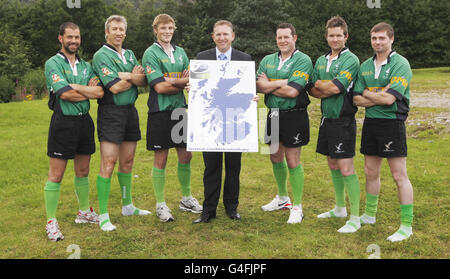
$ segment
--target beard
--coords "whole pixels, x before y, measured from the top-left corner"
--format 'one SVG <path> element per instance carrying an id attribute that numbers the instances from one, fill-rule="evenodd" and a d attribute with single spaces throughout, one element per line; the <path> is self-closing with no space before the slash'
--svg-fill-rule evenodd
<path id="1" fill-rule="evenodd" d="M 79 45 L 76 45 L 75 49 L 73 51 L 73 47 L 72 50 L 70 46 L 74 44 L 64 44 L 64 46 L 63 46 L 65 50 L 66 51 L 71 54 L 76 54 L 79 48 Z"/>

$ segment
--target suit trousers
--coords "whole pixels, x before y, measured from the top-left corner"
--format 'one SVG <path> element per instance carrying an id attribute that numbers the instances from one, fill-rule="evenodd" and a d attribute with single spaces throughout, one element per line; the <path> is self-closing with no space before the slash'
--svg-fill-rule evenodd
<path id="1" fill-rule="evenodd" d="M 241 157 L 242 153 L 238 152 L 203 152 L 203 156 L 205 167 L 203 180 L 204 186 L 204 195 L 203 212 L 210 214 L 215 216 L 217 206 L 220 198 L 222 174 L 223 160 L 223 154 L 225 154 L 225 176 L 223 198 L 224 207 L 227 212 L 236 210 L 238 205 L 239 189 L 240 182 L 239 178 L 241 166 Z"/>

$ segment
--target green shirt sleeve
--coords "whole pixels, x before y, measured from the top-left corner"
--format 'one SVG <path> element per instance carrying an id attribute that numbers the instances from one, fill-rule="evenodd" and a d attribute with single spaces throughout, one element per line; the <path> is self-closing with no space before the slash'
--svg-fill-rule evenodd
<path id="1" fill-rule="evenodd" d="M 150 50 L 147 50 L 144 54 L 142 61 L 143 66 L 145 70 L 146 77 L 150 86 L 151 87 L 152 87 L 158 83 L 164 81 L 164 75 L 162 70 L 162 66 L 160 63 L 158 58 L 154 52 Z"/>
<path id="2" fill-rule="evenodd" d="M 265 64 L 266 66 L 266 61 L 265 56 L 261 61 L 258 68 L 256 75 L 257 77 L 259 74 L 266 73 L 266 69 Z"/>
<path id="3" fill-rule="evenodd" d="M 386 91 L 391 94 L 392 94 L 399 100 L 401 100 L 405 94 L 411 80 L 412 76 L 412 72 L 409 63 L 406 61 L 401 62 L 403 63 L 399 63 L 398 67 L 395 67 L 391 73 L 390 78 L 390 88 Z"/>
<path id="4" fill-rule="evenodd" d="M 96 73 L 97 73 L 100 80 L 107 89 L 111 88 L 114 84 L 120 81 L 120 79 L 118 75 L 118 71 L 115 64 L 114 63 L 109 57 L 102 53 L 98 53 L 98 54 L 94 56 L 93 63 L 93 68 Z"/>
<path id="5" fill-rule="evenodd" d="M 298 58 L 291 69 L 292 69 L 288 80 L 288 85 L 295 88 L 300 91 L 303 89 L 304 90 L 308 82 L 313 71 L 313 66 L 310 58 L 306 56 Z"/>
<path id="6" fill-rule="evenodd" d="M 65 76 L 62 71 L 62 70 L 55 61 L 51 60 L 50 60 L 45 63 L 45 75 L 47 87 L 49 91 L 53 91 L 58 96 L 65 92 L 73 89 L 69 84 Z"/>
<path id="7" fill-rule="evenodd" d="M 339 88 L 341 92 L 346 92 L 347 89 L 354 80 L 358 73 L 359 69 L 359 62 L 358 58 L 354 56 L 350 56 L 349 58 L 345 60 L 340 68 L 338 75 L 334 78 L 332 82 Z"/>
<path id="8" fill-rule="evenodd" d="M 355 85 L 353 89 L 353 96 L 358 95 L 362 95 L 362 94 L 364 90 L 367 86 L 366 85 L 363 77 L 362 76 L 362 69 L 360 68 L 356 77 L 356 80 Z"/>

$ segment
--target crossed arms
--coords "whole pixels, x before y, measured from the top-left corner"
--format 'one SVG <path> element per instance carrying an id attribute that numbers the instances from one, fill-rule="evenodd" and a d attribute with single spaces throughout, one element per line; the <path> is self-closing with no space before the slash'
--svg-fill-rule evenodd
<path id="1" fill-rule="evenodd" d="M 367 88 L 363 91 L 362 95 L 354 95 L 353 97 L 353 101 L 354 105 L 364 107 L 369 107 L 377 105 L 391 105 L 395 102 L 396 98 L 395 96 L 386 91 L 390 88 L 390 84 L 389 84 L 380 92 L 373 92 L 367 89 Z"/>
<path id="2" fill-rule="evenodd" d="M 257 91 L 264 94 L 272 94 L 279 97 L 291 98 L 295 98 L 299 95 L 299 91 L 295 88 L 288 85 L 288 79 L 283 79 L 270 81 L 268 77 L 267 77 L 265 73 L 260 73 L 256 82 Z"/>

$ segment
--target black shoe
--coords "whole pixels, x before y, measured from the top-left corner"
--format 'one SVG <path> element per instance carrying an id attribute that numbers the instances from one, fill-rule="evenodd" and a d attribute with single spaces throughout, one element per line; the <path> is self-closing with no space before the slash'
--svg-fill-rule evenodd
<path id="1" fill-rule="evenodd" d="M 241 218 L 240 214 L 235 210 L 231 210 L 226 212 L 230 219 L 236 220 L 240 220 Z"/>
<path id="2" fill-rule="evenodd" d="M 193 224 L 203 223 L 207 223 L 212 219 L 216 217 L 215 215 L 206 213 L 204 214 L 202 213 L 200 217 L 197 219 L 193 221 Z"/>

